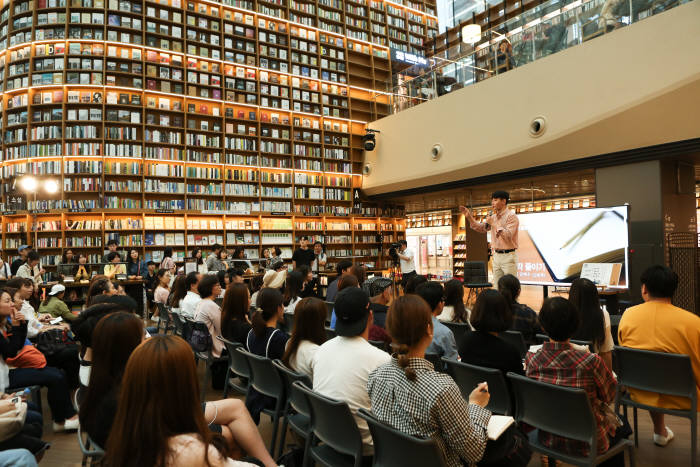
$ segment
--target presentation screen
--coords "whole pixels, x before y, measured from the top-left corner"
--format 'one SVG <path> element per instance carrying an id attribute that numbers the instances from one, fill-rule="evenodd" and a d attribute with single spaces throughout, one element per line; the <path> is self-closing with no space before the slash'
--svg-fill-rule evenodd
<path id="1" fill-rule="evenodd" d="M 534 282 L 570 282 L 580 276 L 584 263 L 616 263 L 621 265 L 620 272 L 619 286 L 627 287 L 628 241 L 628 206 L 518 214 L 519 221 L 518 276 L 521 281 Z"/>

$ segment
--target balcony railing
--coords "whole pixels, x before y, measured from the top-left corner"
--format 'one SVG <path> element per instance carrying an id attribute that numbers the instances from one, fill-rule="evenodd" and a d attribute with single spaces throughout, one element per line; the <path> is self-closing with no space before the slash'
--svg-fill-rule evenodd
<path id="1" fill-rule="evenodd" d="M 429 66 L 413 66 L 393 75 L 391 102 L 391 112 L 396 113 L 424 102 L 487 79 L 603 35 L 693 0 L 550 0 L 482 33 L 481 40 L 474 45 L 462 44 L 431 57 Z"/>

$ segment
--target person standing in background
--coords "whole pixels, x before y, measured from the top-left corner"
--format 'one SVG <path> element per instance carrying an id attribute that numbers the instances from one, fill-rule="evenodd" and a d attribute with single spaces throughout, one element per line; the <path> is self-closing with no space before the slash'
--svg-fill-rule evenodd
<path id="1" fill-rule="evenodd" d="M 32 247 L 28 245 L 22 245 L 18 247 L 18 252 L 20 257 L 14 260 L 11 265 L 11 271 L 12 277 L 16 275 L 18 270 L 26 261 L 27 255 L 32 249 Z"/>
<path id="2" fill-rule="evenodd" d="M 472 215 L 470 210 L 464 206 L 460 206 L 461 213 L 465 215 L 470 227 L 474 230 L 481 233 L 491 232 L 491 241 L 493 256 L 493 283 L 498 285 L 499 279 L 508 273 L 517 277 L 517 256 L 519 220 L 514 210 L 508 209 L 509 195 L 506 191 L 494 191 L 491 203 L 494 213 L 487 217 L 483 223 L 478 223 Z"/>
<path id="3" fill-rule="evenodd" d="M 308 236 L 303 236 L 300 240 L 300 247 L 296 249 L 292 257 L 293 269 L 297 269 L 303 265 L 310 266 L 315 257 L 314 251 L 308 248 Z"/>
<path id="4" fill-rule="evenodd" d="M 325 254 L 323 245 L 320 241 L 316 241 L 313 246 L 314 258 L 311 264 L 311 270 L 315 278 L 318 277 L 319 272 L 325 269 L 327 262 L 327 255 Z"/>
<path id="5" fill-rule="evenodd" d="M 23 264 L 20 267 L 17 271 L 17 277 L 26 278 L 32 280 L 36 291 L 38 290 L 38 285 L 43 282 L 42 275 L 46 271 L 39 265 L 40 257 L 38 253 L 31 250 L 27 256 L 27 261 Z"/>
<path id="6" fill-rule="evenodd" d="M 111 261 L 109 261 L 109 257 L 110 253 L 115 252 L 117 252 L 118 247 L 118 243 L 116 240 L 112 239 L 110 240 L 109 240 L 107 244 L 108 250 L 103 256 L 102 261 L 103 263 L 107 264 Z"/>
<path id="7" fill-rule="evenodd" d="M 414 257 L 415 253 L 410 249 L 408 249 L 406 240 L 399 240 L 399 248 L 397 249 L 397 253 L 400 260 L 400 267 L 402 276 L 401 285 L 405 288 L 407 281 L 417 274 L 415 268 Z"/>
<path id="8" fill-rule="evenodd" d="M 10 279 L 12 274 L 11 271 L 11 265 L 7 263 L 0 258 L 0 279 Z"/>

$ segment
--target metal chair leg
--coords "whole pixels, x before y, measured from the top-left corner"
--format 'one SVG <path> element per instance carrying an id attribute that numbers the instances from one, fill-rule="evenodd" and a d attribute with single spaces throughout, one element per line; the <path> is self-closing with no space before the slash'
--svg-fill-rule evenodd
<path id="1" fill-rule="evenodd" d="M 286 439 L 286 435 L 288 427 L 288 417 L 290 413 L 288 410 L 284 415 L 283 421 L 282 424 L 282 430 L 280 436 L 280 442 L 277 455 L 276 457 L 278 458 L 282 455 L 284 448 L 284 444 Z"/>
<path id="2" fill-rule="evenodd" d="M 272 421 L 273 425 L 273 430 L 270 444 L 270 448 L 269 450 L 270 454 L 274 456 L 275 449 L 276 445 L 277 436 L 279 425 L 279 418 L 276 412 L 275 414 L 271 416 Z"/>
<path id="3" fill-rule="evenodd" d="M 229 383 L 231 376 L 231 371 L 230 366 L 227 366 L 226 374 L 225 379 L 225 383 L 223 393 L 223 397 L 225 400 L 228 396 L 229 388 Z"/>
<path id="4" fill-rule="evenodd" d="M 638 445 L 638 424 L 637 411 L 637 407 L 633 407 L 633 416 L 634 432 L 634 436 L 635 446 L 637 449 Z"/>
<path id="5" fill-rule="evenodd" d="M 691 460 L 691 467 L 697 467 L 697 414 L 692 414 L 691 417 Z"/>

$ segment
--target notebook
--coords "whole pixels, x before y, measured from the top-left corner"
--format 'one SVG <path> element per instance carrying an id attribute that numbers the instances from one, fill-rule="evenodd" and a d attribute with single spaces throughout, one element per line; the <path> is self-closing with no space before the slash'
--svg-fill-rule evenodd
<path id="1" fill-rule="evenodd" d="M 487 435 L 490 440 L 497 440 L 514 422 L 514 418 L 509 416 L 491 415 L 487 428 Z"/>

